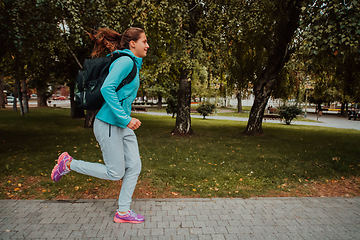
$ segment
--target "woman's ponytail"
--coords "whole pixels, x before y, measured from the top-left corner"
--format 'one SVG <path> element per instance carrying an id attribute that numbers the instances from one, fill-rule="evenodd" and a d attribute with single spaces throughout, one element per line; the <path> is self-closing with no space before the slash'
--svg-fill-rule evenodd
<path id="1" fill-rule="evenodd" d="M 144 33 L 144 29 L 132 27 L 127 29 L 123 34 L 119 34 L 119 33 L 113 30 L 106 28 L 102 28 L 95 32 L 95 34 L 88 33 L 91 39 L 94 43 L 94 47 L 93 51 L 91 55 L 93 57 L 98 57 L 102 55 L 106 50 L 113 52 L 116 50 L 130 49 L 130 41 L 136 41 L 141 38 L 140 34 Z"/>
<path id="2" fill-rule="evenodd" d="M 120 49 L 120 43 L 122 36 L 122 35 L 113 30 L 111 30 L 107 28 L 101 28 L 93 34 L 89 33 L 88 34 L 93 42 L 94 42 L 94 47 L 93 51 L 91 55 L 93 57 L 98 57 L 100 56 L 107 50 L 111 52 L 116 51 L 114 50 Z"/>

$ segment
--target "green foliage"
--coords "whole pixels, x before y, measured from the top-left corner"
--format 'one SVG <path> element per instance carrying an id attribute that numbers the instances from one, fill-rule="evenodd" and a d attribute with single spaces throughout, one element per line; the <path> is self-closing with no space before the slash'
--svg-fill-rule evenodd
<path id="1" fill-rule="evenodd" d="M 279 109 L 279 115 L 284 118 L 287 125 L 290 125 L 291 121 L 298 115 L 302 113 L 302 109 L 297 106 L 284 106 Z"/>
<path id="2" fill-rule="evenodd" d="M 203 116 L 203 119 L 205 119 L 205 117 L 211 114 L 212 114 L 215 109 L 215 105 L 213 104 L 208 103 L 204 103 L 202 104 L 196 109 L 199 114 Z"/>
<path id="3" fill-rule="evenodd" d="M 304 17 L 302 23 L 304 40 L 302 43 L 302 49 L 312 55 L 325 54 L 332 58 L 338 55 L 347 56 L 360 51 L 359 45 L 360 27 L 360 7 L 357 0 L 341 1 L 333 1 L 321 0 L 319 1 L 314 1 L 307 6 L 303 6 Z M 331 59 L 323 59 L 323 61 L 330 63 Z"/>
<path id="4" fill-rule="evenodd" d="M 12 1 L 4 0 L 1 5 L 0 21 L 2 22 L 0 32 L 0 37 L 6 47 L 2 48 L 0 57 L 6 62 L 2 68 L 4 75 L 16 79 L 27 79 L 27 83 L 31 89 L 37 87 L 40 91 L 47 88 L 53 80 L 52 70 L 56 69 L 56 61 L 55 52 L 59 43 L 58 14 L 59 10 L 54 2 L 49 0 L 38 1 L 32 0 L 28 1 L 20 0 Z"/>
<path id="5" fill-rule="evenodd" d="M 350 101 L 360 101 L 360 68 L 358 67 L 360 63 L 360 46 L 359 42 L 360 36 L 360 5 L 357 0 L 343 1 L 331 1 L 321 0 L 312 2 L 308 5 L 303 7 L 303 18 L 301 22 L 301 32 L 299 57 L 305 62 L 308 69 L 308 73 L 311 74 L 316 81 L 317 88 L 320 89 L 326 84 L 327 88 L 322 88 L 326 91 L 329 88 L 336 89 L 338 97 L 334 100 L 343 102 Z M 327 95 L 327 93 L 317 91 L 315 98 L 321 99 L 323 95 Z M 320 77 L 321 81 L 317 81 Z"/>

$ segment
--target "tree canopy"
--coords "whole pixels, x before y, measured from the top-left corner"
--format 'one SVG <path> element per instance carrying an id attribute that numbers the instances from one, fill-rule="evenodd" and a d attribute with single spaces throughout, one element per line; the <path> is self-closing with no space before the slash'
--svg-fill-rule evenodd
<path id="1" fill-rule="evenodd" d="M 188 0 L 184 1 L 140 0 L 131 1 L 69 0 L 64 1 L 42 0 L 1 0 L 1 37 L 6 47 L 0 50 L 2 75 L 14 79 L 14 93 L 19 93 L 20 85 L 24 94 L 28 85 L 37 89 L 40 96 L 38 103 L 46 105 L 47 91 L 50 85 L 67 84 L 73 90 L 73 82 L 76 74 L 85 58 L 89 58 L 93 46 L 86 33 L 102 27 L 108 27 L 121 33 L 130 26 L 142 27 L 147 34 L 150 48 L 142 70 L 141 92 L 162 98 L 167 98 L 178 90 L 177 103 L 176 123 L 172 133 L 187 134 L 192 132 L 190 112 L 191 97 L 204 98 L 209 90 L 220 91 L 224 94 L 234 89 L 239 92 L 252 86 L 255 98 L 245 132 L 249 134 L 261 134 L 263 114 L 270 96 L 286 98 L 295 91 L 300 99 L 300 89 L 308 75 L 313 80 L 318 98 L 325 99 L 326 94 L 333 95 L 333 100 L 348 101 L 356 101 L 360 100 L 359 77 L 359 64 L 360 8 L 357 0 L 342 1 L 310 0 L 287 0 L 279 2 L 266 0 L 252 1 Z M 83 116 L 83 112 L 72 103 L 72 116 Z M 328 89 L 337 89 L 335 96 Z"/>

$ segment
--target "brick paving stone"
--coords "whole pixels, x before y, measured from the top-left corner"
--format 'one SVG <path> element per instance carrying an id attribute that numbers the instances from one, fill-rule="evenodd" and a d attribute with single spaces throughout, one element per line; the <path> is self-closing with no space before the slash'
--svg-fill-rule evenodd
<path id="1" fill-rule="evenodd" d="M 189 235 L 190 233 L 190 229 L 188 228 L 179 228 L 175 230 L 177 236 L 178 235 Z"/>
<path id="2" fill-rule="evenodd" d="M 253 231 L 251 227 L 249 227 L 239 226 L 238 229 L 239 233 L 253 233 Z"/>
<path id="3" fill-rule="evenodd" d="M 151 216 L 149 219 L 149 221 L 154 222 L 158 222 L 163 221 L 162 217 L 163 219 L 162 215 L 158 215 L 156 216 Z"/>
<path id="4" fill-rule="evenodd" d="M 193 235 L 188 235 L 190 236 L 185 236 L 185 239 L 188 240 L 199 240 L 200 239 L 199 236 Z"/>
<path id="5" fill-rule="evenodd" d="M 205 221 L 205 224 L 207 227 L 211 227 L 218 226 L 218 222 L 214 220 L 209 220 L 211 221 Z"/>
<path id="6" fill-rule="evenodd" d="M 125 232 L 124 236 L 127 237 L 134 237 L 138 236 L 139 229 L 127 229 Z"/>
<path id="7" fill-rule="evenodd" d="M 197 220 L 197 216 L 195 215 L 191 215 L 189 216 L 185 216 L 186 221 L 196 221 Z"/>
<path id="8" fill-rule="evenodd" d="M 83 236 L 83 238 L 93 238 L 97 237 L 99 230 L 85 230 Z"/>
<path id="9" fill-rule="evenodd" d="M 138 234 L 138 236 L 146 236 L 150 235 L 150 233 L 151 229 L 139 229 Z"/>
<path id="10" fill-rule="evenodd" d="M 180 221 L 173 221 L 175 222 L 170 222 L 170 228 L 179 228 L 180 227 L 182 222 Z"/>
<path id="11" fill-rule="evenodd" d="M 214 227 L 214 230 L 216 234 L 227 234 L 228 232 L 227 228 L 226 227 L 222 227 L 218 226 L 219 227 Z"/>
<path id="12" fill-rule="evenodd" d="M 222 234 L 212 234 L 210 235 L 212 240 L 225 240 L 225 236 Z"/>
<path id="13" fill-rule="evenodd" d="M 186 221 L 186 216 L 184 215 L 175 215 L 174 218 L 175 216 L 175 221 Z"/>
<path id="14" fill-rule="evenodd" d="M 199 227 L 199 228 L 194 227 L 196 228 L 190 228 L 190 230 L 189 228 L 190 234 L 197 235 L 202 235 L 203 233 L 203 228 Z"/>
<path id="15" fill-rule="evenodd" d="M 56 239 L 65 238 L 76 239 L 127 239 L 131 240 L 154 239 L 207 239 L 348 239 L 358 239 L 360 226 L 359 219 L 360 197 L 352 198 L 267 198 L 233 199 L 220 198 L 210 199 L 133 199 L 132 209 L 147 217 L 145 223 L 137 224 L 123 224 L 113 223 L 113 219 L 117 206 L 117 200 L 73 200 L 69 201 L 23 200 L 0 200 L 0 239 L 18 238 L 39 239 L 51 238 Z"/>
<path id="16" fill-rule="evenodd" d="M 168 222 L 175 221 L 175 216 L 171 216 L 167 215 L 168 216 L 163 216 L 163 222 Z"/>
<path id="17" fill-rule="evenodd" d="M 226 227 L 227 230 L 230 234 L 235 233 L 241 233 L 240 229 L 238 228 L 240 227 L 231 227 L 230 226 Z"/>
<path id="18" fill-rule="evenodd" d="M 209 219 L 208 215 L 202 215 L 200 214 L 196 216 L 198 221 L 209 221 Z"/>
<path id="19" fill-rule="evenodd" d="M 228 240 L 236 240 L 243 239 L 241 238 L 236 234 L 231 233 L 226 235 L 225 234 L 225 239 Z"/>
<path id="20" fill-rule="evenodd" d="M 107 231 L 111 238 L 112 237 L 117 237 L 121 239 L 125 237 L 124 236 L 126 231 L 125 229 L 115 229 L 117 230 L 113 230 L 110 232 Z M 107 235 L 102 234 L 101 236 L 104 236 L 104 239 L 107 239 Z M 98 234 L 99 235 L 101 231 L 101 229 Z"/>
<path id="21" fill-rule="evenodd" d="M 75 239 L 83 239 L 83 237 L 86 231 L 79 231 L 73 230 L 68 237 L 68 238 Z"/>
<path id="22" fill-rule="evenodd" d="M 41 235 L 45 232 L 39 231 L 34 231 L 30 232 L 27 236 L 27 234 L 24 234 L 23 236 L 28 239 L 37 239 L 41 238 Z"/>
<path id="23" fill-rule="evenodd" d="M 194 227 L 197 228 L 205 227 L 206 225 L 206 221 L 195 221 L 194 223 Z"/>
<path id="24" fill-rule="evenodd" d="M 150 234 L 150 235 L 155 236 L 163 236 L 164 234 L 164 229 L 162 228 L 154 228 L 156 229 L 151 229 Z"/>
<path id="25" fill-rule="evenodd" d="M 230 225 L 228 221 L 224 221 L 216 220 L 217 224 L 217 226 L 222 226 L 227 227 L 225 226 L 230 226 Z"/>
<path id="26" fill-rule="evenodd" d="M 194 221 L 185 221 L 183 222 L 182 222 L 180 226 L 183 228 L 189 228 L 194 227 Z"/>
<path id="27" fill-rule="evenodd" d="M 165 222 L 157 222 L 157 228 L 169 228 L 170 227 L 170 223 L 167 221 Z"/>
<path id="28" fill-rule="evenodd" d="M 79 231 L 82 226 L 82 224 L 69 224 L 67 230 L 75 231 Z"/>

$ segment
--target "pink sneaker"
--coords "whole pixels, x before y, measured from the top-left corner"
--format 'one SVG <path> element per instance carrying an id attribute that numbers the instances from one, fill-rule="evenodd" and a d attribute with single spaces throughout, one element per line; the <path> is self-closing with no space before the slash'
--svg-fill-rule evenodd
<path id="1" fill-rule="evenodd" d="M 119 214 L 119 212 L 117 211 L 114 218 L 114 222 L 119 223 L 126 223 L 124 222 L 133 223 L 141 223 L 145 221 L 145 219 L 142 215 L 136 214 L 133 210 L 129 210 L 127 214 L 123 215 Z"/>
<path id="2" fill-rule="evenodd" d="M 58 159 L 58 164 L 56 164 L 52 171 L 51 176 L 52 180 L 57 182 L 58 181 L 62 178 L 61 177 L 71 171 L 71 170 L 67 168 L 66 164 L 67 162 L 72 160 L 73 158 L 66 152 L 65 152 L 61 154 Z"/>
<path id="3" fill-rule="evenodd" d="M 72 157 L 66 152 L 64 152 L 58 157 L 57 164 L 58 164 L 66 157 L 71 158 L 72 161 Z"/>

